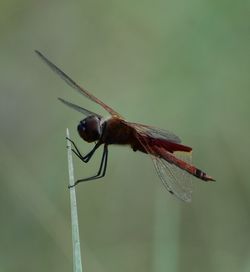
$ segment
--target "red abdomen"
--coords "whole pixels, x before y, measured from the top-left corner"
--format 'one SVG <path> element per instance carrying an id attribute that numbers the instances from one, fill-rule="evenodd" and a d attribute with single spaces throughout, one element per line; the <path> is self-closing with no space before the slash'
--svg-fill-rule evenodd
<path id="1" fill-rule="evenodd" d="M 192 149 L 191 147 L 176 143 L 168 141 L 167 140 L 158 138 L 159 139 L 152 138 L 154 139 L 150 139 L 150 142 L 152 142 L 152 145 L 160 147 L 165 149 L 169 152 L 172 153 L 176 151 L 179 151 L 188 152 L 192 151 Z"/>

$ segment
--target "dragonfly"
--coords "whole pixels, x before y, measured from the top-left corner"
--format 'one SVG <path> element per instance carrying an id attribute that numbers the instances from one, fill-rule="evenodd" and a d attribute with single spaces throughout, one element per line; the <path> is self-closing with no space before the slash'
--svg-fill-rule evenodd
<path id="1" fill-rule="evenodd" d="M 97 174 L 90 177 L 77 180 L 74 184 L 68 187 L 75 186 L 81 182 L 99 179 L 105 176 L 107 167 L 108 157 L 108 147 L 111 145 L 126 145 L 131 147 L 133 151 L 138 151 L 148 155 L 151 159 L 158 176 L 169 193 L 186 202 L 190 202 L 192 195 L 192 183 L 193 177 L 206 182 L 215 181 L 213 178 L 192 164 L 191 156 L 192 154 L 192 148 L 181 143 L 181 139 L 173 133 L 169 131 L 155 127 L 127 121 L 116 111 L 100 100 L 84 88 L 79 85 L 58 67 L 41 53 L 41 52 L 34 50 L 37 54 L 47 65 L 71 87 L 87 98 L 96 103 L 106 110 L 111 115 L 107 118 L 60 98 L 58 98 L 62 103 L 84 115 L 85 118 L 80 121 L 77 127 L 79 136 L 85 141 L 89 143 L 95 143 L 94 147 L 87 155 L 82 155 L 75 143 L 69 138 L 73 146 L 72 151 L 83 163 L 88 163 L 98 148 L 103 145 L 103 151 L 100 165 Z"/>

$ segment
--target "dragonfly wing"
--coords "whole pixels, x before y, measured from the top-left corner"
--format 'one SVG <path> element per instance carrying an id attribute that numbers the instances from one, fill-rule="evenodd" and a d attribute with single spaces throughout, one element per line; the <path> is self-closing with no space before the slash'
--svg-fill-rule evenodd
<path id="1" fill-rule="evenodd" d="M 115 116 L 121 117 L 121 115 L 107 105 L 90 93 L 84 88 L 79 85 L 66 74 L 54 64 L 49 60 L 41 53 L 39 51 L 35 50 L 35 51 L 40 58 L 57 74 L 71 87 L 73 88 L 83 95 L 101 106 L 108 112 L 112 115 L 117 115 Z"/>
<path id="2" fill-rule="evenodd" d="M 143 124 L 133 123 L 127 122 L 127 124 L 133 127 L 140 135 L 145 137 L 146 138 L 150 141 L 150 145 L 154 145 L 162 147 L 165 147 L 166 150 L 172 153 L 176 151 L 190 152 L 192 149 L 191 147 L 187 146 L 181 144 L 181 140 L 178 136 L 173 133 L 169 131 L 150 126 L 142 125 Z"/>
<path id="3" fill-rule="evenodd" d="M 170 193 L 174 195 L 178 198 L 186 202 L 190 202 L 192 195 L 192 182 L 193 176 L 173 164 L 169 161 L 167 161 L 160 156 L 160 154 L 164 154 L 164 152 L 169 152 L 164 149 L 158 146 L 151 146 L 147 139 L 148 131 L 151 130 L 151 127 L 142 126 L 137 124 L 133 127 L 137 130 L 137 137 L 140 142 L 144 148 L 150 156 L 152 160 L 157 173 L 162 182 L 164 186 Z M 177 157 L 190 164 L 192 160 L 191 152 L 175 152 L 171 154 Z M 164 130 L 163 131 L 166 138 L 167 136 L 169 141 L 171 139 L 175 140 L 174 134 L 169 134 L 168 131 L 166 135 Z M 158 135 L 157 130 L 153 131 Z M 163 133 L 160 133 L 160 137 L 163 134 Z"/>
<path id="4" fill-rule="evenodd" d="M 166 189 L 172 194 L 174 195 L 178 198 L 186 202 L 190 202 L 192 198 L 193 185 L 192 182 L 193 178 L 190 174 L 183 170 L 179 168 L 175 165 L 168 162 L 167 161 L 156 156 L 152 156 L 152 159 L 157 173 Z M 191 161 L 191 157 L 184 161 L 190 162 Z M 180 152 L 183 153 L 185 152 Z"/>
<path id="5" fill-rule="evenodd" d="M 147 135 L 153 138 L 162 139 L 164 139 L 177 144 L 181 143 L 181 139 L 178 136 L 171 132 L 167 130 L 161 129 L 156 127 L 150 126 L 145 125 L 136 123 L 128 122 L 131 125 L 140 133 L 144 135 Z"/>
<path id="6" fill-rule="evenodd" d="M 102 116 L 88 110 L 77 105 L 67 101 L 61 98 L 58 98 L 62 103 L 75 110 L 79 112 L 80 112 L 86 116 L 96 116 L 100 118 L 102 118 Z"/>

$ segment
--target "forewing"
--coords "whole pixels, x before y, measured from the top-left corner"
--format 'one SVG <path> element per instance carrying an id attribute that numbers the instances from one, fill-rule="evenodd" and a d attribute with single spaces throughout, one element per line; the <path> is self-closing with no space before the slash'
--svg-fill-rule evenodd
<path id="1" fill-rule="evenodd" d="M 73 109 L 79 112 L 80 112 L 86 116 L 96 116 L 100 118 L 102 118 L 102 116 L 88 110 L 77 105 L 67 101 L 61 98 L 58 98 L 60 102 L 61 101 L 64 104 Z"/>
<path id="2" fill-rule="evenodd" d="M 54 64 L 49 60 L 41 53 L 39 51 L 35 50 L 35 51 L 40 58 L 57 74 L 70 86 L 86 97 L 93 101 L 101 106 L 112 115 L 117 115 L 115 116 L 121 117 L 121 115 L 107 105 L 90 93 L 84 88 L 79 85 L 66 74 Z"/>
<path id="3" fill-rule="evenodd" d="M 192 195 L 192 175 L 174 165 L 160 157 L 159 153 L 168 152 L 164 149 L 159 147 L 151 146 L 149 142 L 147 142 L 148 128 L 137 124 L 134 127 L 138 133 L 137 136 L 138 139 L 148 153 L 152 160 L 157 173 L 162 182 L 164 186 L 170 193 L 174 195 L 178 198 L 186 202 L 190 202 Z M 191 156 L 191 152 L 188 153 L 184 152 L 175 152 L 174 155 L 190 164 L 192 160 Z M 176 139 L 168 134 L 170 133 L 165 134 L 164 130 L 164 135 L 171 139 Z"/>

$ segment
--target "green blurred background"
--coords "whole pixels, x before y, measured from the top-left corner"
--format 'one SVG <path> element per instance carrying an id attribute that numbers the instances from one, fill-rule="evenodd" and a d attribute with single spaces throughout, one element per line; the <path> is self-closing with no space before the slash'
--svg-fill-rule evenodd
<path id="1" fill-rule="evenodd" d="M 72 252 L 65 134 L 66 126 L 84 154 L 93 148 L 78 137 L 76 127 L 82 116 L 59 103 L 57 97 L 62 97 L 104 115 L 102 109 L 76 93 L 46 67 L 34 53 L 34 49 L 40 50 L 78 82 L 131 121 L 155 125 L 173 131 L 182 138 L 184 143 L 194 148 L 193 159 L 196 165 L 217 179 L 217 183 L 207 184 L 196 180 L 192 204 L 185 204 L 174 198 L 164 189 L 153 168 L 149 157 L 124 147 L 111 147 L 107 175 L 102 181 L 83 184 L 77 188 L 81 240 L 85 271 L 157 271 L 189 272 L 202 271 L 250 271 L 250 186 L 249 181 L 250 109 L 249 105 L 250 69 L 250 1 L 111 1 L 30 1 L 0 1 L 0 51 L 1 97 L 0 101 L 1 135 L 1 179 L 0 202 L 1 221 L 0 242 L 0 271 L 72 271 Z M 86 177 L 96 172 L 100 159 L 100 150 L 87 166 L 75 159 L 76 177 Z"/>

